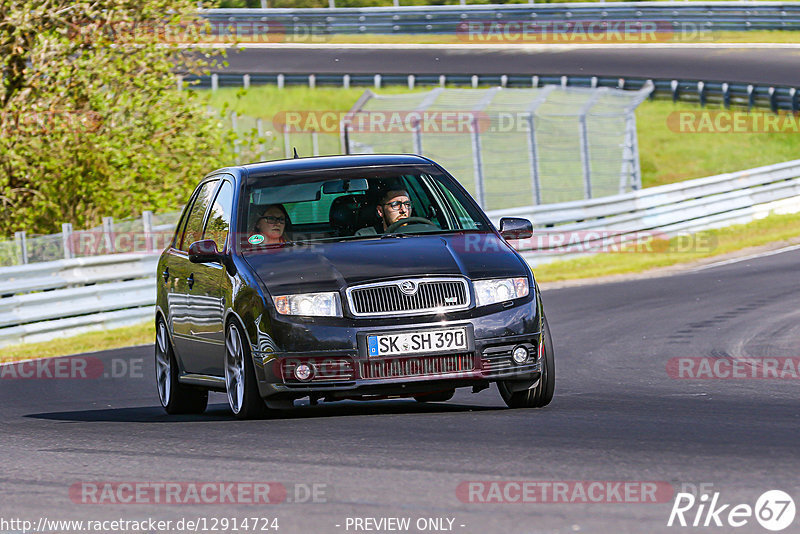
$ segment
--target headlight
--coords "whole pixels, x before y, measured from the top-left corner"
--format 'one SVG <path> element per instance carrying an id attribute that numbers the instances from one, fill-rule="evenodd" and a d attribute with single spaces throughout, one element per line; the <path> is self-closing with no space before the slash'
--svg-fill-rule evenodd
<path id="1" fill-rule="evenodd" d="M 527 296 L 529 292 L 528 278 L 506 278 L 508 279 L 480 280 L 473 282 L 476 296 L 476 306 L 483 306 L 506 301 Z"/>
<path id="2" fill-rule="evenodd" d="M 278 296 L 273 297 L 274 303 L 279 314 L 284 315 L 317 316 L 342 317 L 340 301 L 338 293 L 334 292 L 325 292 L 323 293 L 313 293 Z"/>

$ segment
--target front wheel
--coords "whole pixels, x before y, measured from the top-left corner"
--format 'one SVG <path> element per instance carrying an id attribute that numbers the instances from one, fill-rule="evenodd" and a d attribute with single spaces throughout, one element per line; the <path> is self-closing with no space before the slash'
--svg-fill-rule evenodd
<path id="1" fill-rule="evenodd" d="M 155 365 L 157 387 L 160 401 L 162 406 L 168 414 L 200 414 L 206 410 L 209 391 L 180 384 L 178 380 L 179 369 L 172 349 L 164 320 L 159 317 L 156 324 Z"/>
<path id="2" fill-rule="evenodd" d="M 266 405 L 259 393 L 250 350 L 248 344 L 244 343 L 240 328 L 234 323 L 230 323 L 227 329 L 226 340 L 225 375 L 226 391 L 230 407 L 235 417 L 239 419 L 246 419 L 259 418 L 265 416 L 268 410 Z"/>
<path id="3" fill-rule="evenodd" d="M 549 326 L 545 316 L 543 322 L 544 335 L 541 337 L 544 344 L 544 356 L 541 361 L 542 366 L 541 373 L 538 383 L 531 388 L 521 391 L 513 391 L 511 382 L 503 381 L 498 382 L 498 388 L 504 401 L 509 408 L 536 408 L 543 407 L 549 404 L 553 398 L 555 385 L 555 370 L 553 346 Z"/>

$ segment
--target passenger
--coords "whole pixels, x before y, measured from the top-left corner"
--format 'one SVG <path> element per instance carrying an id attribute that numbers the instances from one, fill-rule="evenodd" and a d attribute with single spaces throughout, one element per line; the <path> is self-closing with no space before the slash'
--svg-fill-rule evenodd
<path id="1" fill-rule="evenodd" d="M 287 212 L 281 204 L 273 204 L 266 207 L 256 222 L 253 236 L 249 239 L 252 244 L 278 244 L 287 242 L 286 232 L 290 224 L 290 220 Z M 259 236 L 263 236 L 263 240 L 259 241 L 253 237 Z"/>
<path id="2" fill-rule="evenodd" d="M 412 209 L 412 204 L 410 199 L 406 190 L 400 189 L 392 189 L 386 191 L 379 199 L 376 207 L 376 211 L 382 225 L 382 232 L 385 232 L 389 226 L 402 219 L 410 217 Z M 357 231 L 355 235 L 370 235 L 378 233 L 375 227 L 366 227 Z"/>

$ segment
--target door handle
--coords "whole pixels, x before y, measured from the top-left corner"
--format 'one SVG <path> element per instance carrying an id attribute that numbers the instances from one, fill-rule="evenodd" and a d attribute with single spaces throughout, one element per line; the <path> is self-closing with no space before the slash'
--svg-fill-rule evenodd
<path id="1" fill-rule="evenodd" d="M 193 273 L 188 276 L 187 281 L 189 289 L 192 289 L 194 282 L 194 277 Z"/>
<path id="2" fill-rule="evenodd" d="M 168 281 L 169 277 L 169 268 L 167 267 L 163 272 L 162 274 L 164 281 L 165 285 Z"/>

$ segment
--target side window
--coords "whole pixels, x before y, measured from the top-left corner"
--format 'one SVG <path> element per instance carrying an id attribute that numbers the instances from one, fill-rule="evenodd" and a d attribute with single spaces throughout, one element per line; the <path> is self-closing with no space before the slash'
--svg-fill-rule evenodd
<path id="1" fill-rule="evenodd" d="M 415 211 L 410 215 L 426 218 L 430 220 L 441 228 L 447 228 L 446 220 L 443 213 L 435 207 L 432 200 L 421 179 L 415 176 L 403 177 L 406 184 L 406 189 L 414 205 Z"/>
<path id="2" fill-rule="evenodd" d="M 217 179 L 206 183 L 202 186 L 189 213 L 179 249 L 183 251 L 188 251 L 189 245 L 193 242 L 201 239 L 203 226 L 203 218 L 206 210 L 211 200 L 211 196 L 218 182 Z"/>
<path id="3" fill-rule="evenodd" d="M 192 204 L 195 198 L 191 196 L 190 200 L 184 208 L 175 229 L 175 232 L 172 241 L 172 247 L 178 248 L 180 245 L 184 227 Z"/>
<path id="4" fill-rule="evenodd" d="M 203 239 L 213 239 L 217 245 L 218 251 L 223 251 L 224 249 L 230 225 L 233 200 L 233 188 L 231 184 L 226 181 L 222 185 L 212 206 L 206 227 L 203 235 Z"/>
<path id="5" fill-rule="evenodd" d="M 459 192 L 451 189 L 447 183 L 437 180 L 450 206 L 457 218 L 462 229 L 482 229 L 484 225 L 480 222 L 480 218 Z"/>

